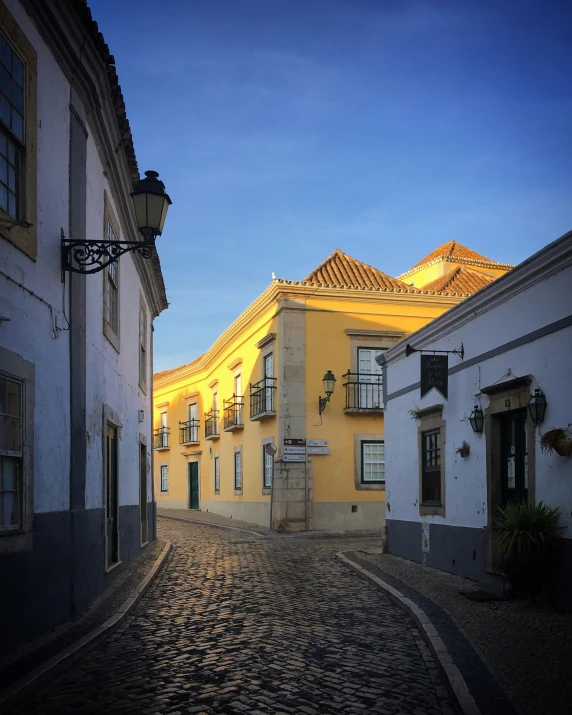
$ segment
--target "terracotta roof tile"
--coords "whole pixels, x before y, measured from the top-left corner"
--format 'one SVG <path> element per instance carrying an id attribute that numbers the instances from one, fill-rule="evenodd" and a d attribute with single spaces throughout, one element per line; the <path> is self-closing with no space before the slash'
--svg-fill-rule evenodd
<path id="1" fill-rule="evenodd" d="M 438 292 L 452 294 L 472 294 L 476 292 L 492 282 L 494 278 L 479 272 L 474 271 L 461 267 L 457 267 L 439 278 L 423 286 L 423 290 L 431 292 Z"/>
<path id="2" fill-rule="evenodd" d="M 407 271 L 400 275 L 398 279 L 404 279 L 417 271 L 423 267 L 441 261 L 447 260 L 451 262 L 463 263 L 470 265 L 484 265 L 508 270 L 515 266 L 510 264 L 506 264 L 494 261 L 470 249 L 455 241 L 451 241 L 440 246 L 433 251 Z"/>
<path id="3" fill-rule="evenodd" d="M 302 282 L 315 283 L 332 286 L 342 286 L 361 288 L 380 288 L 386 290 L 401 290 L 418 292 L 410 286 L 388 275 L 369 265 L 359 261 L 344 253 L 340 249 L 336 249 L 332 254 L 309 275 Z"/>
<path id="4" fill-rule="evenodd" d="M 158 380 L 163 379 L 168 376 L 172 375 L 197 363 L 200 361 L 204 354 L 202 354 L 194 360 L 187 364 L 179 366 L 175 368 L 156 373 L 153 375 L 154 380 Z"/>

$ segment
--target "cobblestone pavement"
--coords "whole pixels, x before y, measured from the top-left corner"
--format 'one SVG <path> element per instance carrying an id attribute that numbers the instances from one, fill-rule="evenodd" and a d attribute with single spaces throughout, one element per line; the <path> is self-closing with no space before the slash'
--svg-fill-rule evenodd
<path id="1" fill-rule="evenodd" d="M 463 578 L 387 554 L 361 555 L 394 577 L 426 596 L 443 609 L 466 636 L 520 713 L 527 715 L 572 715 L 572 613 L 557 613 L 554 609 L 538 605 L 531 605 L 525 600 L 514 600 L 501 603 L 498 610 L 491 609 L 488 604 L 468 600 L 459 594 L 459 590 L 475 590 L 476 584 Z"/>
<path id="2" fill-rule="evenodd" d="M 35 694 L 34 701 L 18 707 L 19 715 L 65 715 L 69 713 L 176 714 L 191 713 L 305 713 L 383 713 L 387 715 L 454 715 L 455 710 L 431 654 L 412 621 L 372 585 L 356 577 L 333 556 L 337 550 L 371 548 L 373 539 L 302 540 L 261 539 L 182 522 L 159 520 L 159 536 L 174 543 L 169 562 L 128 620 L 115 634 Z"/>

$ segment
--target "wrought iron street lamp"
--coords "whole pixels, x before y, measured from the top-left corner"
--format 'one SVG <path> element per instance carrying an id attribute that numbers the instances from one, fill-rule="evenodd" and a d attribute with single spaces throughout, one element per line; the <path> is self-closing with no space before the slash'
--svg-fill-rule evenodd
<path id="1" fill-rule="evenodd" d="M 110 264 L 116 262 L 123 253 L 135 251 L 147 260 L 154 255 L 156 237 L 162 233 L 168 208 L 172 203 L 170 197 L 165 192 L 165 187 L 155 171 L 145 171 L 145 178 L 138 181 L 131 195 L 133 201 L 138 229 L 144 241 L 90 240 L 62 239 L 62 270 L 79 273 L 88 274 L 99 272 Z"/>
<path id="2" fill-rule="evenodd" d="M 473 430 L 475 434 L 480 434 L 483 432 L 484 424 L 484 414 L 482 410 L 479 405 L 475 405 L 473 411 L 469 417 L 469 421 Z"/>
<path id="3" fill-rule="evenodd" d="M 540 424 L 544 419 L 547 406 L 546 397 L 539 388 L 536 388 L 534 394 L 530 399 L 528 403 L 528 408 L 531 418 L 536 425 Z"/>
<path id="4" fill-rule="evenodd" d="M 330 399 L 330 398 L 334 391 L 336 379 L 332 372 L 329 369 L 322 379 L 324 392 L 326 393 L 326 397 L 319 397 L 319 414 L 321 415 Z"/>

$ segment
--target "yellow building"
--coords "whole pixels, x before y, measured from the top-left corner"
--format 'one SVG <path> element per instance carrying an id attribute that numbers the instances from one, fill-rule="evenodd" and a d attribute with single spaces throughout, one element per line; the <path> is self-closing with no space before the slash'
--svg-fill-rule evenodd
<path id="1" fill-rule="evenodd" d="M 154 375 L 154 399 L 156 500 L 158 508 L 188 508 L 205 510 L 286 531 L 382 528 L 385 520 L 383 377 L 374 358 L 493 279 L 493 270 L 503 274 L 511 266 L 495 263 L 456 244 L 452 252 L 448 243 L 405 275 L 412 286 L 336 250 L 303 281 L 276 280 L 237 318 L 205 354 L 186 365 Z M 326 404 L 323 381 L 328 370 L 336 377 L 334 392 Z M 422 288 L 418 283 L 420 274 L 431 284 Z M 437 276 L 434 269 L 443 266 L 449 269 Z M 479 259 L 460 256 L 461 250 Z M 442 287 L 434 283 L 449 276 Z M 448 258 L 438 259 L 439 250 Z"/>

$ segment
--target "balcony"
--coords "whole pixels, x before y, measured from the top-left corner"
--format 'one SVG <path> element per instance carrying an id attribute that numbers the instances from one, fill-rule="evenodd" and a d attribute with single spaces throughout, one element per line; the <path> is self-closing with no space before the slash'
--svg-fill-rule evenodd
<path id="1" fill-rule="evenodd" d="M 233 394 L 232 398 L 224 401 L 224 431 L 231 432 L 241 430 L 244 428 L 243 416 L 244 410 L 244 396 L 237 396 Z"/>
<path id="2" fill-rule="evenodd" d="M 217 439 L 220 437 L 218 419 L 218 411 L 212 410 L 205 414 L 205 439 L 210 440 Z"/>
<path id="3" fill-rule="evenodd" d="M 344 384 L 346 395 L 346 405 L 344 410 L 345 414 L 382 414 L 384 409 L 383 398 L 383 389 L 382 376 L 374 374 L 361 374 L 348 371 L 343 377 L 347 380 Z"/>
<path id="4" fill-rule="evenodd" d="M 170 427 L 162 427 L 153 432 L 153 445 L 155 450 L 166 450 L 170 448 Z"/>
<path id="5" fill-rule="evenodd" d="M 276 378 L 267 377 L 254 384 L 250 383 L 250 420 L 259 420 L 276 415 L 275 406 Z"/>
<path id="6" fill-rule="evenodd" d="M 185 422 L 179 422 L 179 444 L 181 445 L 198 444 L 200 440 L 199 433 L 200 421 L 196 419 L 193 419 Z"/>

